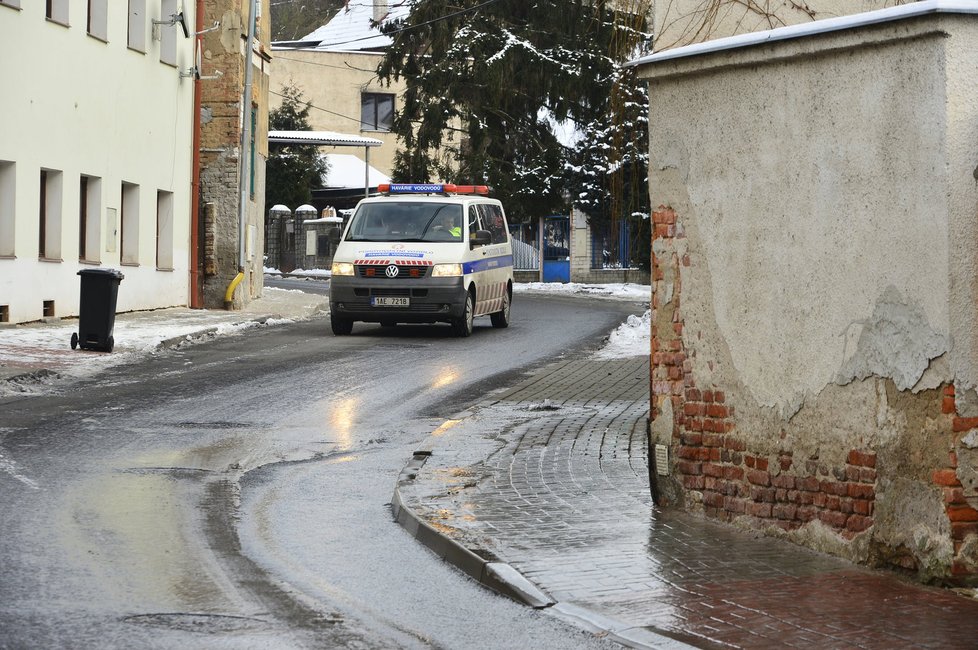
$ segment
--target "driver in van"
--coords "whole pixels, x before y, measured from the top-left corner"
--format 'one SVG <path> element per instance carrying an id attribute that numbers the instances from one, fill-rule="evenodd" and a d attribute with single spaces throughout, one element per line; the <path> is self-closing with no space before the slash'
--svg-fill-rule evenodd
<path id="1" fill-rule="evenodd" d="M 455 238 L 461 238 L 461 228 L 455 216 L 448 214 L 444 214 L 441 218 L 439 223 L 436 227 L 436 229 L 450 234 Z"/>

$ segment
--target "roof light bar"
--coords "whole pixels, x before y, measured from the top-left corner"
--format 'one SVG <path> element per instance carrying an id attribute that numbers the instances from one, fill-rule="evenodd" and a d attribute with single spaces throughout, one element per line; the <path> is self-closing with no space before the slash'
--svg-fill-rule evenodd
<path id="1" fill-rule="evenodd" d="M 378 191 L 383 194 L 473 194 L 488 195 L 489 191 L 488 186 L 482 185 L 429 184 L 390 183 L 392 184 L 378 184 Z"/>

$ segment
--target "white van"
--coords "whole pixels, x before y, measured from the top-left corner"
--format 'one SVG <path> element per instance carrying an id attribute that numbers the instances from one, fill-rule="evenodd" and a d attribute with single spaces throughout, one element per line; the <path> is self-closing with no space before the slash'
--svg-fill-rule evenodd
<path id="1" fill-rule="evenodd" d="M 485 186 L 459 186 L 448 184 L 391 184 L 378 187 L 383 195 L 360 201 L 334 253 L 330 286 L 331 327 L 334 335 L 350 335 L 354 321 L 372 322 L 390 326 L 400 323 L 450 323 L 457 337 L 471 335 L 474 317 L 489 315 L 494 328 L 509 326 L 513 284 L 513 261 L 510 237 L 503 207 L 498 200 L 487 198 L 488 190 Z"/>

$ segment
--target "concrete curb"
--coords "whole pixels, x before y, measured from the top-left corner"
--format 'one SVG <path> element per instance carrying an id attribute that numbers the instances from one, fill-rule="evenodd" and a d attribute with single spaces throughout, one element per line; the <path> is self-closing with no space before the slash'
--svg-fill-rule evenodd
<path id="1" fill-rule="evenodd" d="M 452 564 L 480 583 L 499 593 L 536 609 L 543 609 L 553 605 L 557 602 L 533 584 L 511 566 L 499 561 L 485 550 L 467 548 L 449 536 L 438 531 L 419 516 L 413 509 L 406 505 L 401 496 L 400 488 L 405 482 L 414 481 L 431 452 L 417 452 L 399 476 L 392 500 L 392 508 L 395 521 L 417 540 L 432 551 L 440 558 Z"/>

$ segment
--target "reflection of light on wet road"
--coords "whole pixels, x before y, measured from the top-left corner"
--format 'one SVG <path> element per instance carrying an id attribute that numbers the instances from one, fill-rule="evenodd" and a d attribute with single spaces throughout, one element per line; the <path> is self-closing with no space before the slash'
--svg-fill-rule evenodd
<path id="1" fill-rule="evenodd" d="M 442 424 L 434 431 L 432 432 L 431 436 L 440 436 L 445 434 L 448 430 L 457 425 L 462 421 L 460 420 L 447 420 Z"/>
<path id="2" fill-rule="evenodd" d="M 355 416 L 359 407 L 360 399 L 356 397 L 349 397 L 336 400 L 331 403 L 327 418 L 337 443 L 337 450 L 342 451 L 350 450 L 353 446 L 353 427 Z"/>
<path id="3" fill-rule="evenodd" d="M 455 383 L 459 378 L 459 373 L 456 367 L 445 367 L 438 371 L 431 386 L 433 389 L 441 388 Z"/>
<path id="4" fill-rule="evenodd" d="M 358 461 L 361 459 L 361 456 L 352 454 L 348 455 L 345 455 L 335 458 L 330 459 L 328 463 L 333 464 L 346 463 Z"/>

